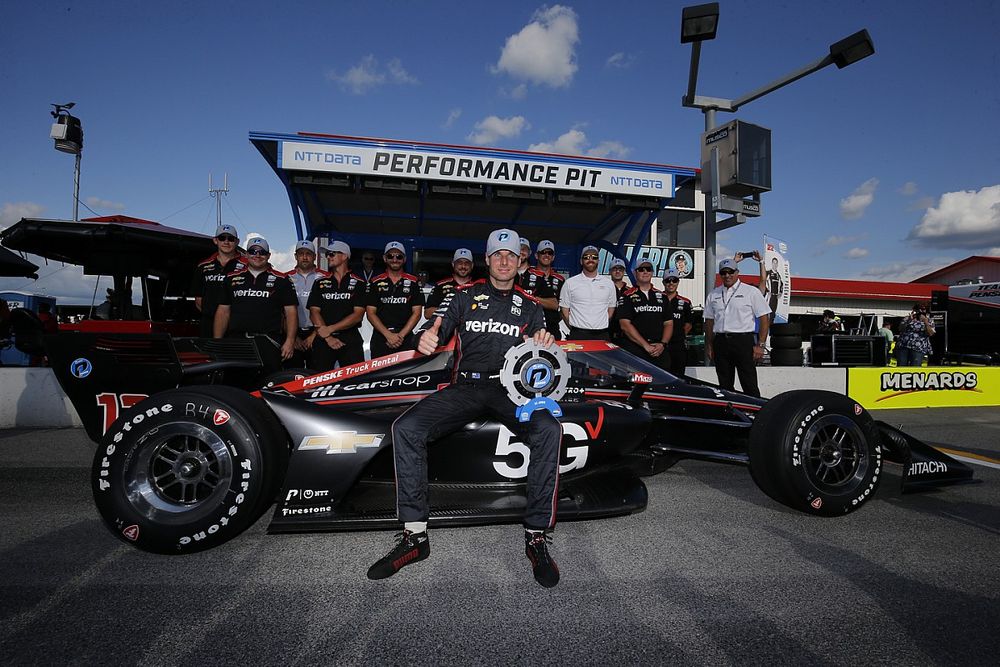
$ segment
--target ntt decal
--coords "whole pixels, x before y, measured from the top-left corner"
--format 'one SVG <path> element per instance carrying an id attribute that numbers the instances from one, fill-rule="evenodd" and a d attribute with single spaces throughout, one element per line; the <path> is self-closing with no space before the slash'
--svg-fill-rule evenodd
<path id="1" fill-rule="evenodd" d="M 321 171 L 389 177 L 410 178 L 554 189 L 578 190 L 671 199 L 674 195 L 673 173 L 653 169 L 633 170 L 589 163 L 574 164 L 527 157 L 520 159 L 399 149 L 389 149 L 293 142 L 281 142 L 281 167 L 290 170 Z"/>

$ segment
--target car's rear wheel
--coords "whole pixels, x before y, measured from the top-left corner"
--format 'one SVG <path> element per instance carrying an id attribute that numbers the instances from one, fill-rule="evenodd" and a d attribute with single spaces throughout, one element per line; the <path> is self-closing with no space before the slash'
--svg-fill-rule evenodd
<path id="1" fill-rule="evenodd" d="M 872 498 L 880 483 L 882 474 L 882 455 L 877 428 L 868 412 L 850 398 L 830 392 L 814 390 L 798 390 L 782 394 L 768 401 L 758 413 L 750 434 L 749 448 L 750 470 L 757 485 L 768 495 L 782 504 L 807 513 L 825 516 L 838 516 L 855 510 Z"/>
<path id="2" fill-rule="evenodd" d="M 255 522 L 272 502 L 287 465 L 287 438 L 277 421 L 260 400 L 229 386 L 179 388 L 155 394 L 132 408 L 113 423 L 97 449 L 92 470 L 92 485 L 96 505 L 107 526 L 118 538 L 141 549 L 157 553 L 176 554 L 203 550 L 230 540 Z"/>

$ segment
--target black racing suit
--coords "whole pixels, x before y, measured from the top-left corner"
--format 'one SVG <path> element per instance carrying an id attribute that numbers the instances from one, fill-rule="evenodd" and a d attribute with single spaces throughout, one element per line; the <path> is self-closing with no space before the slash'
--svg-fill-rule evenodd
<path id="1" fill-rule="evenodd" d="M 530 451 L 527 473 L 527 503 L 524 520 L 525 527 L 538 530 L 554 527 L 557 501 L 559 456 L 562 431 L 559 422 L 546 410 L 535 410 L 529 422 L 522 424 L 515 417 L 516 407 L 499 383 L 499 373 L 506 351 L 544 327 L 543 309 L 537 301 L 517 286 L 509 291 L 497 290 L 488 280 L 480 280 L 453 291 L 432 316 L 441 319 L 439 341 L 442 345 L 457 333 L 455 382 L 418 402 L 394 422 L 391 429 L 395 461 L 398 519 L 403 522 L 427 521 L 429 515 L 427 461 L 427 444 L 487 415 L 496 419 L 521 438 Z"/>

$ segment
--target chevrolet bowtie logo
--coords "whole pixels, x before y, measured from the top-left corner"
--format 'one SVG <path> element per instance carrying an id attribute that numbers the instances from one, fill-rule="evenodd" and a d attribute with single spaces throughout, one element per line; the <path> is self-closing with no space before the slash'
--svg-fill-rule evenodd
<path id="1" fill-rule="evenodd" d="M 356 453 L 358 448 L 376 448 L 380 446 L 385 434 L 360 434 L 354 431 L 344 431 L 329 434 L 308 436 L 304 437 L 297 450 L 325 450 L 325 454 L 341 454 Z"/>
<path id="2" fill-rule="evenodd" d="M 582 350 L 585 346 L 574 343 L 559 343 L 559 346 L 564 350 L 569 352 L 578 350 Z"/>

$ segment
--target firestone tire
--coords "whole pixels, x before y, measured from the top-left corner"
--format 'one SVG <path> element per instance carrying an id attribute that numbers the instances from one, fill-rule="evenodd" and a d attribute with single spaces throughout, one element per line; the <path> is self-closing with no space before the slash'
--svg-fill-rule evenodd
<path id="1" fill-rule="evenodd" d="M 152 553 L 181 554 L 205 550 L 230 540 L 255 522 L 272 502 L 288 462 L 287 438 L 277 421 L 260 400 L 229 386 L 179 388 L 156 394 L 138 404 L 113 423 L 97 449 L 92 469 L 92 487 L 96 505 L 108 529 L 123 542 Z"/>
<path id="2" fill-rule="evenodd" d="M 773 323 L 770 327 L 770 334 L 774 336 L 796 336 L 801 338 L 802 334 L 802 326 L 800 322 L 792 322 L 788 323 Z"/>
<path id="3" fill-rule="evenodd" d="M 839 516 L 856 510 L 873 497 L 881 481 L 883 460 L 877 427 L 868 412 L 848 397 L 830 392 L 814 390 L 798 390 L 784 393 L 768 401 L 756 416 L 750 435 L 749 454 L 751 475 L 761 490 L 778 502 L 805 513 L 823 516 Z"/>

